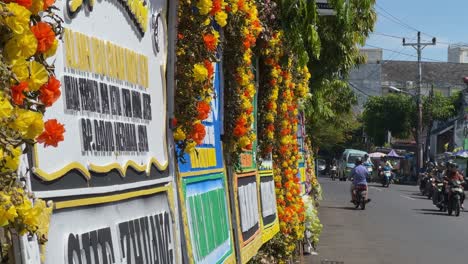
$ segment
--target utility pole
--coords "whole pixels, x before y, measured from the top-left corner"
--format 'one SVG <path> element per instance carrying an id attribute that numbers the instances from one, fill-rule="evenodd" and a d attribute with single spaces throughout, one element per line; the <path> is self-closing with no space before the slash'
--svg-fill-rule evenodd
<path id="1" fill-rule="evenodd" d="M 418 117 L 418 121 L 416 131 L 416 137 L 417 149 L 416 158 L 417 177 L 419 177 L 420 170 L 423 166 L 423 149 L 421 137 L 422 131 L 422 103 L 421 96 L 422 74 L 422 65 L 421 58 L 422 50 L 427 46 L 437 45 L 435 36 L 430 43 L 421 43 L 421 32 L 418 32 L 417 37 L 417 43 L 406 43 L 405 38 L 403 38 L 403 46 L 411 46 L 417 51 L 418 63 L 418 76 L 417 95 Z"/>

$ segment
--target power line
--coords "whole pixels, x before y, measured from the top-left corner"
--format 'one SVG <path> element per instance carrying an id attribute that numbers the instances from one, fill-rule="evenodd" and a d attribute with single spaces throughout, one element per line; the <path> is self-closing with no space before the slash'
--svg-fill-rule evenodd
<path id="1" fill-rule="evenodd" d="M 376 3 L 375 2 L 375 6 L 383 12 L 389 15 L 388 16 L 387 16 L 381 13 L 380 14 L 388 19 L 392 20 L 393 22 L 398 24 L 406 28 L 417 32 L 421 32 L 422 34 L 427 36 L 431 38 L 435 37 L 435 36 L 424 32 L 408 24 L 402 20 L 397 17 L 393 15 L 382 7 Z M 390 18 L 388 17 L 389 16 L 390 16 Z"/>
<path id="2" fill-rule="evenodd" d="M 410 38 L 402 36 L 398 36 L 385 33 L 375 32 L 370 33 L 372 34 L 387 37 L 396 39 L 400 39 L 404 38 L 408 40 L 417 40 L 414 38 Z M 436 43 L 440 44 L 449 45 L 456 44 L 454 43 L 444 42 L 439 41 Z"/>
<path id="3" fill-rule="evenodd" d="M 400 52 L 390 49 L 380 47 L 368 44 L 365 45 L 367 46 L 380 49 L 387 51 L 393 52 L 397 53 L 401 55 L 405 55 L 405 56 L 417 58 L 417 56 L 412 54 L 408 54 L 406 53 Z M 442 62 L 447 63 L 447 62 L 439 60 L 429 58 L 421 57 L 424 59 L 429 61 L 438 62 Z"/>
<path id="4" fill-rule="evenodd" d="M 418 32 L 422 31 L 408 24 L 402 20 L 397 17 L 393 15 L 389 12 L 387 11 L 382 7 L 376 3 L 376 7 L 388 15 L 399 24 L 411 30 Z M 432 38 L 433 36 L 429 34 L 421 32 L 423 33 L 423 34 L 428 36 Z"/>
<path id="5" fill-rule="evenodd" d="M 355 89 L 361 93 L 369 97 L 370 97 L 372 96 L 363 91 L 351 82 L 349 80 L 348 83 L 350 85 Z"/>

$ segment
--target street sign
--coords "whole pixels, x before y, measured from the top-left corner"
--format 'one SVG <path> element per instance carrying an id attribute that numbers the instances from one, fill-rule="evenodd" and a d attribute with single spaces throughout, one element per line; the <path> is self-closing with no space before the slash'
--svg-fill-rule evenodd
<path id="1" fill-rule="evenodd" d="M 335 11 L 328 1 L 329 0 L 316 0 L 317 7 L 318 13 L 321 16 L 332 16 L 336 15 L 336 13 Z"/>

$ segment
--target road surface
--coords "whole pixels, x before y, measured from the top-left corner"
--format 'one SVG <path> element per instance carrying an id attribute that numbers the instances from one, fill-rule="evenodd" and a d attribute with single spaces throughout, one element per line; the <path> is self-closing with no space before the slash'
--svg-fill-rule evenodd
<path id="1" fill-rule="evenodd" d="M 324 199 L 321 203 L 319 214 L 324 227 L 319 245 L 317 249 L 319 256 L 306 256 L 306 263 L 319 264 L 343 263 L 349 264 L 431 264 L 468 263 L 468 212 L 462 212 L 460 217 L 449 216 L 445 213 L 439 212 L 437 208 L 432 205 L 432 201 L 419 195 L 419 190 L 417 186 L 391 185 L 389 189 L 383 188 L 375 183 L 370 183 L 370 196 L 372 200 L 364 211 L 354 209 L 350 203 L 349 182 L 332 181 L 328 178 L 320 178 L 324 194 Z"/>

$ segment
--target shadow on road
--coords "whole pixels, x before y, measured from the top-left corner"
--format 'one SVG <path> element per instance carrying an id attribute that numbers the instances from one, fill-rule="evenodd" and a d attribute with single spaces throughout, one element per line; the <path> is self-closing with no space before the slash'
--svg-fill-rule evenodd
<path id="1" fill-rule="evenodd" d="M 445 212 L 441 212 L 440 210 L 436 209 L 412 209 L 415 211 L 419 212 L 420 214 L 427 215 L 432 215 L 447 216 L 447 213 Z"/>
<path id="2" fill-rule="evenodd" d="M 320 208 L 338 209 L 345 210 L 351 210 L 355 211 L 353 210 L 360 211 L 354 208 L 355 207 L 347 206 L 321 206 Z"/>

